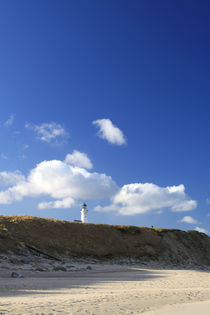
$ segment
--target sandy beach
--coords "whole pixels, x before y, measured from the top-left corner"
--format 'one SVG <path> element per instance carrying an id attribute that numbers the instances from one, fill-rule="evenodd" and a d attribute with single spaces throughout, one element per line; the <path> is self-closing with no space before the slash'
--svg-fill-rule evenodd
<path id="1" fill-rule="evenodd" d="M 10 278 L 11 270 L 0 270 L 0 314 L 93 314 L 139 314 L 144 313 L 148 315 L 185 314 L 209 314 L 210 304 L 210 272 L 201 270 L 193 270 L 163 269 L 134 266 L 104 265 L 93 265 L 91 270 L 87 270 L 67 272 L 35 272 L 23 271 L 24 278 Z"/>

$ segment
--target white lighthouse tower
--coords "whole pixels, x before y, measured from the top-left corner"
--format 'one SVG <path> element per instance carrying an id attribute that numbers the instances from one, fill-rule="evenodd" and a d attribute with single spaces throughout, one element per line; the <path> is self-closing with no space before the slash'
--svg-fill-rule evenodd
<path id="1" fill-rule="evenodd" d="M 81 219 L 82 223 L 87 223 L 88 221 L 88 213 L 87 206 L 85 203 L 82 205 L 81 214 Z"/>

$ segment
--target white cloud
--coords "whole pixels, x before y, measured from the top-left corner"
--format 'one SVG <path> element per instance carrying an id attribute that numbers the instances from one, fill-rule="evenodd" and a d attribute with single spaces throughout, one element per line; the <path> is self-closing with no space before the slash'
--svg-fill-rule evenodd
<path id="1" fill-rule="evenodd" d="M 12 125 L 13 125 L 14 119 L 15 119 L 15 115 L 11 114 L 8 120 L 6 121 L 5 121 L 4 125 L 8 127 Z"/>
<path id="2" fill-rule="evenodd" d="M 122 131 L 117 127 L 114 125 L 110 119 L 99 119 L 94 121 L 93 120 L 93 124 L 97 126 L 99 128 L 98 135 L 100 138 L 105 139 L 109 142 L 116 145 L 121 145 L 126 144 L 126 141 Z"/>
<path id="3" fill-rule="evenodd" d="M 76 150 L 74 150 L 72 154 L 67 154 L 65 159 L 65 163 L 80 167 L 88 169 L 94 168 L 93 167 L 92 163 L 88 157 L 85 153 L 82 153 Z"/>
<path id="4" fill-rule="evenodd" d="M 196 224 L 199 222 L 197 220 L 190 216 L 186 216 L 182 218 L 179 222 L 184 223 L 192 224 Z"/>
<path id="5" fill-rule="evenodd" d="M 25 197 L 36 197 L 49 196 L 50 201 L 40 202 L 38 206 L 40 209 L 53 208 L 68 208 L 73 206 L 77 200 L 94 200 L 110 198 L 111 204 L 104 207 L 98 206 L 94 210 L 103 211 L 114 211 L 122 215 L 131 215 L 147 213 L 153 210 L 160 214 L 164 208 L 168 208 L 172 211 L 188 211 L 196 208 L 197 204 L 195 200 L 190 200 L 186 194 L 184 185 L 160 187 L 151 183 L 137 183 L 125 185 L 120 189 L 109 175 L 93 172 L 86 169 L 93 166 L 87 155 L 78 151 L 72 153 L 67 155 L 65 161 L 55 160 L 43 161 L 30 171 L 29 175 L 25 178 L 19 171 L 11 172 L 0 172 L 0 184 L 8 186 L 6 190 L 0 192 L 0 204 L 8 204 L 21 200 Z"/>
<path id="6" fill-rule="evenodd" d="M 3 171 L 5 172 L 0 172 L 0 186 L 7 186 L 14 185 L 25 180 L 25 178 L 21 173 L 20 171 L 9 172 Z"/>
<path id="7" fill-rule="evenodd" d="M 174 205 L 172 208 L 172 211 L 175 212 L 179 212 L 190 211 L 196 208 L 197 206 L 197 202 L 194 200 L 184 200 L 184 201 Z"/>
<path id="8" fill-rule="evenodd" d="M 44 123 L 40 125 L 35 125 L 28 123 L 24 124 L 26 128 L 34 130 L 37 134 L 39 139 L 45 142 L 50 143 L 60 144 L 64 143 L 69 136 L 67 132 L 65 130 L 61 125 L 54 122 L 50 122 L 52 123 Z"/>
<path id="9" fill-rule="evenodd" d="M 206 229 L 198 227 L 196 227 L 195 230 L 202 233 L 208 234 L 208 231 Z"/>
<path id="10" fill-rule="evenodd" d="M 135 184 L 124 185 L 117 193 L 112 199 L 112 203 L 108 206 L 102 207 L 98 206 L 94 209 L 97 211 L 114 211 L 120 214 L 125 215 L 132 215 L 146 213 L 151 211 L 160 209 L 165 208 L 170 208 L 173 212 L 193 210 L 197 205 L 196 201 L 190 200 L 186 194 L 184 185 L 164 187 L 160 187 L 151 183 L 133 183 Z"/>
<path id="11" fill-rule="evenodd" d="M 62 207 L 68 207 L 72 205 L 75 199 L 80 199 L 84 200 L 91 199 L 100 199 L 110 197 L 115 193 L 118 188 L 117 186 L 110 176 L 94 172 L 90 172 L 85 169 L 70 165 L 65 162 L 57 160 L 52 160 L 48 161 L 44 161 L 38 164 L 35 168 L 31 170 L 28 177 L 23 181 L 10 187 L 5 191 L 0 191 L 0 203 L 4 204 L 8 204 L 16 201 L 21 200 L 25 197 L 38 197 L 47 195 L 54 199 L 54 202 L 44 203 L 39 204 L 39 208 L 45 208 L 50 206 L 55 208 L 59 205 Z"/>
<path id="12" fill-rule="evenodd" d="M 70 197 L 66 198 L 62 200 L 59 200 L 47 202 L 42 202 L 38 204 L 38 208 L 41 209 L 58 208 L 69 208 L 73 206 L 75 204 L 75 200 Z"/>
<path id="13" fill-rule="evenodd" d="M 14 200 L 13 196 L 12 195 L 9 190 L 5 190 L 7 191 L 0 191 L 0 204 L 9 204 L 13 202 Z M 15 199 L 18 200 L 18 198 Z"/>

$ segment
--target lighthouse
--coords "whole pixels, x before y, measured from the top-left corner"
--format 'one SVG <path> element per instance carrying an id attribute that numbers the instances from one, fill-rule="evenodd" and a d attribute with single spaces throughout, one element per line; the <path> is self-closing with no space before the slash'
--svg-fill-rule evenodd
<path id="1" fill-rule="evenodd" d="M 82 205 L 81 214 L 81 222 L 83 223 L 87 223 L 88 221 L 88 213 L 87 206 L 85 203 Z"/>

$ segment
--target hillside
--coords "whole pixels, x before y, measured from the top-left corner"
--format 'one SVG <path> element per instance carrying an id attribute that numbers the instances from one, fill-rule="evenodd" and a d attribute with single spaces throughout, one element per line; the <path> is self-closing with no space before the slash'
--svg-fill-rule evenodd
<path id="1" fill-rule="evenodd" d="M 210 238 L 205 234 L 194 231 L 184 231 L 172 229 L 163 229 L 129 226 L 116 225 L 94 224 L 86 224 L 26 216 L 0 216 L 0 255 L 8 253 L 14 253 L 20 255 L 24 255 L 25 250 L 32 250 L 33 254 L 39 254 L 33 248 L 52 256 L 62 259 L 67 257 L 76 259 L 87 258 L 92 258 L 102 260 L 108 260 L 112 259 L 117 260 L 130 259 L 134 259 L 140 262 L 154 261 L 169 264 L 189 264 L 210 265 Z"/>

